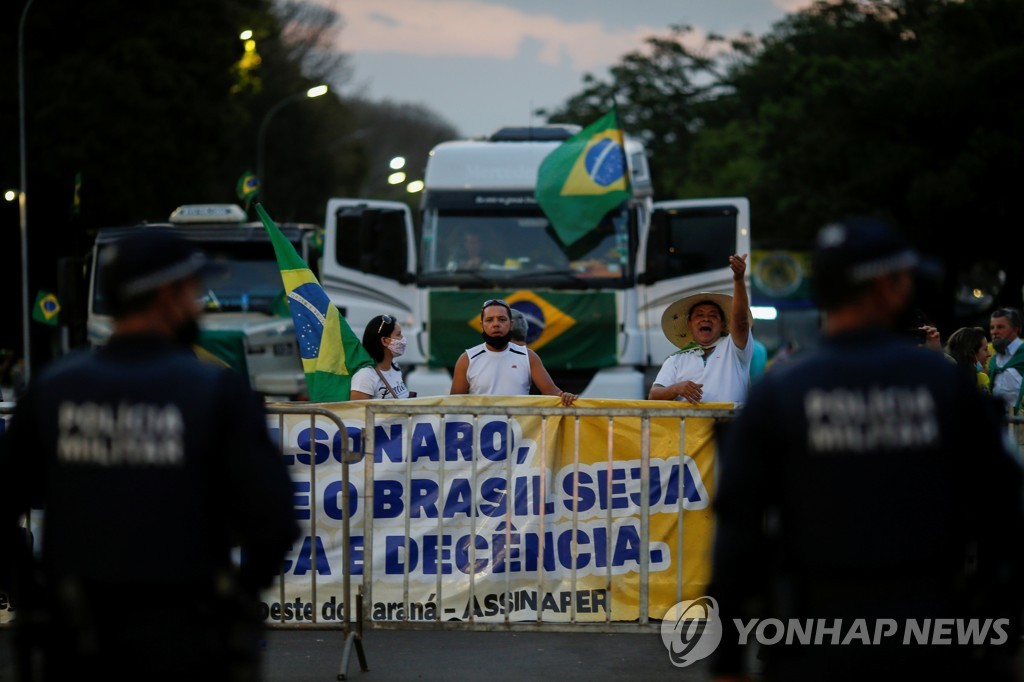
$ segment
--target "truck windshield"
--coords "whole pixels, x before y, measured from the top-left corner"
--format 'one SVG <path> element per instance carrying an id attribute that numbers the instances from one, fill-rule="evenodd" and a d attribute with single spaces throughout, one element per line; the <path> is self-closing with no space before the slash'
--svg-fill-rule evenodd
<path id="1" fill-rule="evenodd" d="M 206 312 L 223 311 L 246 311 L 270 313 L 279 308 L 283 294 L 283 286 L 279 268 L 271 246 L 268 242 L 256 243 L 230 242 L 225 243 L 201 242 L 201 247 L 208 257 L 222 266 L 223 272 L 215 276 L 206 278 L 200 285 Z M 110 313 L 98 286 L 93 286 L 93 313 L 105 315 Z M 95 263 L 103 264 L 102 252 L 109 245 L 101 245 Z M 95 276 L 100 277 L 99 264 Z"/>
<path id="2" fill-rule="evenodd" d="M 630 209 L 624 204 L 606 215 L 595 229 L 568 247 L 562 243 L 539 208 L 495 209 L 428 208 L 424 213 L 420 279 L 426 284 L 459 283 L 464 281 L 475 286 L 490 283 L 505 287 L 519 282 L 538 283 L 567 287 L 614 286 L 624 285 L 631 279 Z"/>

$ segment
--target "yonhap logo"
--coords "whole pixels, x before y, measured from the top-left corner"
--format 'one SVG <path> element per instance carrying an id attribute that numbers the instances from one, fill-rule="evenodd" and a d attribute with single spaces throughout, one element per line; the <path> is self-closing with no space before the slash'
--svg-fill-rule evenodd
<path id="1" fill-rule="evenodd" d="M 661 636 L 673 665 L 677 667 L 685 667 L 705 658 L 715 651 L 722 639 L 722 629 L 716 600 L 709 596 L 702 596 L 694 600 L 685 600 L 674 605 L 665 614 L 661 623 Z"/>

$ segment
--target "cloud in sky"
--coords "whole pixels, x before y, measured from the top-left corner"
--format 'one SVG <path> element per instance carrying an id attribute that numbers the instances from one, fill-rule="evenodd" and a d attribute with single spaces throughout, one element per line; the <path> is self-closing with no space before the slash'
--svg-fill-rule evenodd
<path id="1" fill-rule="evenodd" d="M 807 8 L 812 4 L 812 0 L 773 0 L 773 4 L 785 12 L 790 13 Z"/>
<path id="2" fill-rule="evenodd" d="M 632 25 L 613 28 L 595 18 L 568 19 L 545 13 L 531 13 L 515 7 L 467 0 L 390 0 L 386 4 L 375 0 L 321 0 L 344 16 L 345 28 L 339 37 L 338 48 L 346 52 L 360 54 L 388 53 L 422 57 L 450 57 L 515 59 L 525 43 L 537 46 L 537 58 L 542 64 L 555 65 L 567 62 L 576 71 L 589 71 L 612 63 L 617 57 L 641 46 L 645 37 L 666 32 L 666 26 Z M 699 31 L 695 39 L 703 39 Z"/>
<path id="3" fill-rule="evenodd" d="M 672 24 L 692 25 L 693 30 L 685 39 L 694 49 L 703 46 L 707 34 L 734 35 L 747 30 L 760 35 L 792 9 L 808 5 L 811 0 L 619 0 L 614 3 L 594 0 L 322 0 L 306 0 L 330 8 L 343 17 L 343 26 L 336 36 L 335 48 L 350 55 L 355 79 L 341 86 L 350 93 L 370 98 L 423 104 L 453 123 L 463 135 L 486 134 L 499 125 L 525 122 L 532 108 L 557 106 L 582 89 L 582 77 L 587 72 L 604 79 L 609 68 L 628 52 L 644 49 L 644 39 L 654 35 L 667 35 Z"/>

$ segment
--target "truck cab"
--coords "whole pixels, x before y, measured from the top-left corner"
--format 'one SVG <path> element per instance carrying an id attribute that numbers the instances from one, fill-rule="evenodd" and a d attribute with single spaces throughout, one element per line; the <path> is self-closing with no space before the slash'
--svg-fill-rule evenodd
<path id="1" fill-rule="evenodd" d="M 538 169 L 545 156 L 581 129 L 577 126 L 555 125 L 525 128 L 502 128 L 486 139 L 442 142 L 428 156 L 418 224 L 406 204 L 350 198 L 331 199 L 327 205 L 321 282 L 358 336 L 374 314 L 396 314 L 411 341 L 402 362 L 409 387 L 421 396 L 449 393 L 452 369 L 462 351 L 480 342 L 479 305 L 488 298 L 502 298 L 529 320 L 528 345 L 540 355 L 559 387 L 591 398 L 644 398 L 663 360 L 676 349 L 661 333 L 661 315 L 670 303 L 694 291 L 732 292 L 728 255 L 750 252 L 749 203 L 743 197 L 654 202 L 646 153 L 640 141 L 626 136 L 624 151 L 633 196 L 608 213 L 589 234 L 568 247 L 560 241 L 534 196 Z"/>
<path id="2" fill-rule="evenodd" d="M 196 242 L 207 256 L 222 266 L 223 273 L 203 282 L 204 312 L 200 319 L 201 333 L 197 351 L 201 357 L 227 365 L 248 376 L 252 388 L 270 398 L 299 399 L 305 395 L 306 386 L 292 320 L 283 297 L 283 286 L 273 247 L 261 222 L 249 222 L 242 207 L 231 204 L 197 204 L 178 207 L 166 222 L 102 228 L 96 235 L 91 261 L 94 265 L 90 272 L 87 329 L 89 345 L 104 345 L 111 334 L 112 320 L 98 285 L 104 250 L 113 242 L 128 233 L 151 229 L 173 230 L 188 240 Z M 306 261 L 310 262 L 311 244 L 318 226 L 285 223 L 278 226 Z"/>

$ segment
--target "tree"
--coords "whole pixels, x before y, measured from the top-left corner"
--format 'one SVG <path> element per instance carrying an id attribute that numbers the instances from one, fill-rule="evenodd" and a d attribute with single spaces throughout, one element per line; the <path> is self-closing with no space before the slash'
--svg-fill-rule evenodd
<path id="1" fill-rule="evenodd" d="M 69 0 L 50 0 L 34 4 L 25 16 L 24 54 L 30 293 L 39 288 L 56 290 L 58 257 L 83 255 L 95 227 L 163 218 L 179 203 L 229 196 L 240 170 L 231 178 L 222 177 L 222 159 L 231 152 L 233 132 L 247 115 L 240 99 L 232 98 L 233 64 L 240 59 L 242 47 L 238 37 L 241 27 L 269 11 L 266 0 L 194 0 L 143 6 L 108 0 L 80 3 Z M 5 150 L 18 150 L 16 67 L 17 22 L 4 22 L 4 80 L 0 95 L 0 132 Z M 0 217 L 8 242 L 0 269 L 19 274 L 16 212 L 4 212 Z M 12 153 L 0 158 L 0 177 L 6 187 L 19 187 L 19 155 Z M 5 311 L 17 311 L 20 285 L 3 288 Z M 80 213 L 71 212 L 75 177 L 81 174 Z M 3 345 L 15 345 L 16 325 L 4 325 Z M 50 348 L 41 339 L 34 358 L 43 358 Z"/>
<path id="2" fill-rule="evenodd" d="M 611 72 L 610 82 L 584 79 L 584 90 L 551 115 L 553 120 L 587 119 L 596 100 L 617 92 L 622 110 L 642 109 L 626 120 L 627 131 L 645 138 L 650 148 L 657 196 L 664 198 L 741 194 L 751 198 L 755 241 L 805 248 L 822 223 L 849 213 L 870 213 L 894 219 L 920 247 L 945 259 L 949 275 L 932 303 L 936 319 L 953 324 L 952 302 L 962 277 L 993 250 L 988 234 L 1015 253 L 1022 236 L 1008 226 L 1020 223 L 1013 196 L 1023 174 L 1020 131 L 1024 129 L 1024 91 L 1011 85 L 1024 77 L 1024 3 L 1009 0 L 831 0 L 787 16 L 761 38 L 742 36 L 730 43 L 730 53 L 692 53 L 684 44 L 685 32 L 677 30 L 668 39 L 649 40 L 652 52 L 628 54 Z M 1007 258 L 1000 301 L 1020 306 L 1024 272 L 1018 258 Z"/>
<path id="3" fill-rule="evenodd" d="M 680 184 L 688 168 L 686 151 L 690 148 L 700 127 L 697 104 L 716 96 L 721 87 L 721 58 L 715 55 L 726 45 L 721 37 L 709 36 L 699 49 L 691 49 L 684 41 L 694 32 L 689 26 L 672 26 L 668 37 L 652 36 L 645 41 L 645 48 L 627 54 L 610 71 L 610 80 L 601 80 L 591 74 L 584 75 L 584 90 L 573 96 L 561 107 L 551 111 L 540 109 L 537 113 L 553 123 L 564 122 L 586 125 L 603 115 L 616 101 L 624 128 L 644 141 L 648 149 L 656 195 L 666 196 Z"/>
<path id="4" fill-rule="evenodd" d="M 411 204 L 418 200 L 418 195 L 410 195 L 405 189 L 408 181 L 417 179 L 422 180 L 429 152 L 436 144 L 457 138 L 457 132 L 451 124 L 432 111 L 421 105 L 388 101 L 376 102 L 354 98 L 350 103 L 355 113 L 357 128 L 355 134 L 368 162 L 369 169 L 357 196 L 406 201 Z M 399 156 L 405 159 L 403 170 L 407 177 L 405 182 L 392 185 L 386 181 L 391 171 L 389 164 L 392 159 Z"/>
<path id="5" fill-rule="evenodd" d="M 927 304 L 936 318 L 950 326 L 955 324 L 952 302 L 959 286 L 977 261 L 990 255 L 992 245 L 983 237 L 990 226 L 1001 244 L 1011 248 L 1021 243 L 1016 231 L 996 227 L 1014 223 L 1014 178 L 1023 177 L 1020 130 L 1024 129 L 1024 92 L 1006 85 L 1024 76 L 1024 56 L 1019 37 L 1024 34 L 1024 4 L 1002 0 L 949 1 L 903 0 L 897 2 L 849 1 L 817 4 L 808 11 L 791 15 L 764 38 L 753 59 L 739 64 L 728 76 L 733 92 L 717 104 L 723 106 L 704 131 L 713 138 L 736 120 L 752 134 L 763 171 L 749 188 L 760 234 L 805 243 L 822 223 L 845 213 L 870 212 L 894 219 L 920 247 L 944 259 L 948 273 L 943 286 Z M 1006 259 L 1006 286 L 999 293 L 1002 301 L 1020 306 L 1022 274 L 1018 259 Z"/>
<path id="6" fill-rule="evenodd" d="M 85 256 L 98 227 L 164 220 L 180 204 L 236 202 L 235 183 L 246 170 L 256 171 L 258 129 L 268 111 L 284 99 L 324 81 L 339 94 L 350 73 L 346 57 L 333 47 L 342 25 L 337 14 L 312 4 L 286 0 L 181 0 L 171 3 L 127 3 L 116 0 L 34 2 L 26 15 L 24 53 L 30 290 L 33 300 L 36 289 L 58 290 L 58 258 Z M 282 107 L 270 122 L 266 139 L 266 201 L 268 210 L 279 221 L 321 222 L 330 196 L 353 196 L 364 182 L 370 160 L 364 141 L 356 138 L 356 106 L 335 94 Z M 11 152 L 0 157 L 0 189 L 20 187 L 18 144 L 17 21 L 5 21 L 0 28 L 0 98 L 0 148 Z M 17 206 L 0 204 L 0 227 L 7 247 L 0 250 L 0 301 L 10 318 L 20 319 L 20 264 Z M 33 371 L 51 353 L 44 330 L 33 329 Z M 20 324 L 0 326 L 0 348 L 21 346 Z M 76 178 L 81 174 L 80 211 L 71 211 Z M 254 31 L 254 50 L 238 38 L 243 28 Z"/>
<path id="7" fill-rule="evenodd" d="M 310 100 L 300 99 L 280 109 L 267 124 L 264 153 L 265 190 L 261 197 L 276 219 L 321 222 L 327 199 L 332 196 L 348 195 L 357 190 L 367 170 L 366 159 L 351 137 L 357 126 L 354 109 L 340 94 L 350 74 L 346 56 L 331 47 L 342 26 L 338 13 L 315 5 L 289 0 L 275 5 L 274 21 L 268 23 L 257 43 L 261 44 L 260 89 L 250 96 L 250 109 L 254 112 L 238 153 L 255 161 L 258 128 L 267 112 L 283 100 L 318 84 L 327 84 L 333 89 L 329 95 Z"/>

